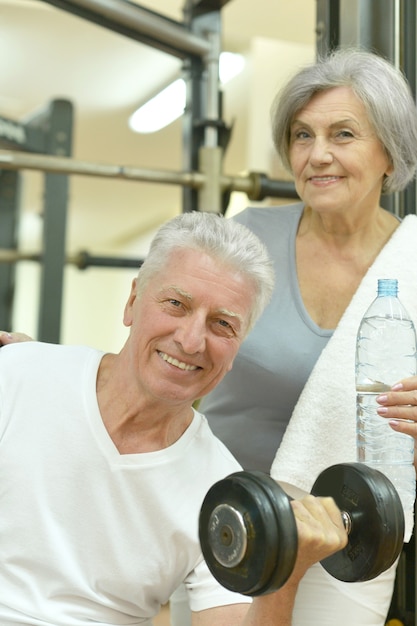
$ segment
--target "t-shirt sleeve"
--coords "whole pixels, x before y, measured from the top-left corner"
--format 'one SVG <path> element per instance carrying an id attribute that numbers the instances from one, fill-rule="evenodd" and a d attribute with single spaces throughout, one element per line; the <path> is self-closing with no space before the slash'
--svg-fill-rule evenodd
<path id="1" fill-rule="evenodd" d="M 185 585 L 189 601 L 189 604 L 192 611 L 201 611 L 219 606 L 223 606 L 231 604 L 252 603 L 252 598 L 231 591 L 222 586 L 211 574 L 205 562 L 203 560 L 190 574 L 185 581 Z"/>

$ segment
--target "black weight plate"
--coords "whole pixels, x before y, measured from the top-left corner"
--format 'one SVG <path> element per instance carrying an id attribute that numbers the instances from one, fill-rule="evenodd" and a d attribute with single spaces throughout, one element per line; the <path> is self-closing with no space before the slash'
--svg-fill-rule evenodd
<path id="1" fill-rule="evenodd" d="M 352 525 L 347 546 L 342 550 L 323 560 L 321 565 L 334 577 L 345 582 L 355 582 L 371 580 L 389 568 L 395 561 L 401 552 L 404 536 L 404 515 L 402 505 L 396 489 L 384 474 L 362 463 L 347 463 L 331 466 L 319 475 L 313 487 L 312 494 L 318 496 L 332 496 L 341 511 L 345 511 L 351 516 Z"/>
<path id="2" fill-rule="evenodd" d="M 285 584 L 294 569 L 298 548 L 298 534 L 294 515 L 289 498 L 278 484 L 268 475 L 258 472 L 252 472 L 252 480 L 258 480 L 260 485 L 268 495 L 274 511 L 277 536 L 277 559 L 271 563 L 273 567 L 269 581 L 260 589 L 256 595 L 266 594 L 275 591 Z"/>
<path id="3" fill-rule="evenodd" d="M 213 485 L 207 494 L 201 508 L 199 523 L 199 534 L 202 551 L 208 566 L 214 577 L 226 588 L 245 595 L 255 596 L 270 593 L 283 586 L 293 569 L 297 552 L 297 531 L 294 517 L 288 497 L 270 476 L 261 472 L 248 472 L 242 471 L 231 475 Z"/>

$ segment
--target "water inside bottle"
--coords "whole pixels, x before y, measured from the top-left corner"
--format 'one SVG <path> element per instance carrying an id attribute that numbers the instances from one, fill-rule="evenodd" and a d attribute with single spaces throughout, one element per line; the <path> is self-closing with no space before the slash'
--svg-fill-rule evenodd
<path id="1" fill-rule="evenodd" d="M 395 486 L 400 496 L 404 509 L 409 511 L 413 506 L 415 494 L 412 488 L 415 482 L 414 455 L 414 440 L 411 436 L 396 432 L 391 428 L 387 419 L 380 416 L 375 412 L 378 406 L 376 399 L 381 392 L 387 390 L 388 386 L 375 383 L 372 387 L 373 391 L 362 391 L 370 386 L 362 385 L 362 389 L 357 388 L 357 457 L 359 461 L 371 466 L 385 474 Z M 379 391 L 374 391 L 375 387 Z"/>

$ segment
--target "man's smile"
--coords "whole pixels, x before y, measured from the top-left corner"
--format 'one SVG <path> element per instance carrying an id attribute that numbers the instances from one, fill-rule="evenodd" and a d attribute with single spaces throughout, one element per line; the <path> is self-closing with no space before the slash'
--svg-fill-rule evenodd
<path id="1" fill-rule="evenodd" d="M 199 369 L 199 367 L 195 365 L 192 365 L 188 364 L 168 355 L 168 354 L 158 351 L 159 356 L 165 361 L 178 368 L 184 370 L 189 371 L 193 371 Z"/>

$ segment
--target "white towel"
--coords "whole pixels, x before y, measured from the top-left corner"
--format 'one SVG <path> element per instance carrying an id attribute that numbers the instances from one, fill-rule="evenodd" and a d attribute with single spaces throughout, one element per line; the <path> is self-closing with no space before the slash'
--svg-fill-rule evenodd
<path id="1" fill-rule="evenodd" d="M 407 215 L 367 272 L 327 345 L 320 356 L 301 394 L 271 468 L 271 474 L 292 497 L 300 497 L 301 491 L 310 492 L 316 478 L 325 468 L 337 463 L 356 461 L 356 402 L 355 379 L 355 349 L 357 332 L 363 315 L 376 296 L 378 278 L 398 278 L 399 297 L 412 318 L 417 328 L 417 215 Z M 411 518 L 406 519 L 406 541 L 410 538 L 414 521 L 411 513 Z"/>

